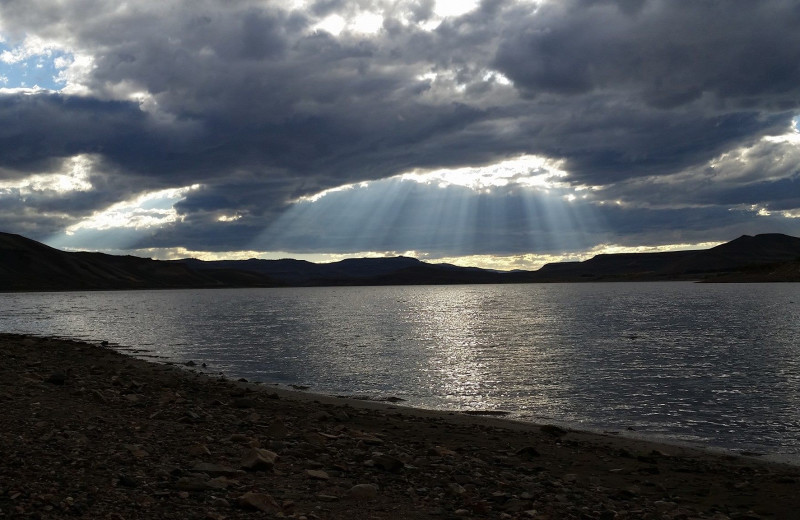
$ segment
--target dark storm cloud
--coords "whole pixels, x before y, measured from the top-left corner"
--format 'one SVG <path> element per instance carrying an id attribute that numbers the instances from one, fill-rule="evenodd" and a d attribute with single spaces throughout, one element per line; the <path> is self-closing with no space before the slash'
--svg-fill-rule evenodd
<path id="1" fill-rule="evenodd" d="M 131 103 L 47 94 L 31 95 L 0 96 L 0 141 L 2 148 L 1 161 L 3 167 L 24 172 L 41 171 L 65 157 L 85 153 L 103 153 L 116 148 L 128 138 L 152 140 L 148 137 L 144 116 L 135 104 Z"/>
<path id="2" fill-rule="evenodd" d="M 639 179 L 702 172 L 708 161 L 732 149 L 757 146 L 762 136 L 785 133 L 800 104 L 800 9 L 795 1 L 571 0 L 536 4 L 485 0 L 474 11 L 446 20 L 432 32 L 406 21 L 429 21 L 434 15 L 432 0 L 402 2 L 317 0 L 301 11 L 253 1 L 138 2 L 117 8 L 105 2 L 30 0 L 0 3 L 0 32 L 13 44 L 30 34 L 61 43 L 79 56 L 92 56 L 93 64 L 72 80 L 86 87 L 79 95 L 11 94 L 0 95 L 0 175 L 11 179 L 51 169 L 64 158 L 83 153 L 97 155 L 95 210 L 143 191 L 203 184 L 176 207 L 184 219 L 173 231 L 161 231 L 159 245 L 217 234 L 232 247 L 242 247 L 249 233 L 269 225 L 292 199 L 347 183 L 385 178 L 413 169 L 483 164 L 526 152 L 562 159 L 573 183 L 608 187 L 608 192 L 651 202 L 654 196 Z M 311 28 L 329 14 L 351 15 L 368 6 L 384 9 L 383 29 L 372 36 L 346 32 L 337 37 Z M 713 185 L 694 196 L 696 182 L 671 185 L 666 198 L 676 205 L 683 196 L 719 206 L 745 198 L 748 183 Z M 31 196 L 29 204 L 85 216 L 91 209 L 90 198 L 71 194 L 57 202 Z M 780 199 L 780 179 L 761 179 L 756 171 L 748 182 L 759 186 L 759 197 Z M 227 236 L 217 218 L 236 213 L 242 218 Z M 2 227 L 15 227 L 14 216 L 5 216 Z M 495 71 L 512 80 L 508 86 Z"/>
<path id="3" fill-rule="evenodd" d="M 754 2 L 747 0 L 708 1 L 682 0 L 627 2 L 601 0 L 568 0 L 544 4 L 535 16 L 521 21 L 499 47 L 496 58 L 497 66 L 530 95 L 548 92 L 571 95 L 606 89 L 623 89 L 655 107 L 668 108 L 687 104 L 708 95 L 728 106 L 780 110 L 796 108 L 798 101 L 797 85 L 800 80 L 800 36 L 796 29 L 800 23 L 800 7 L 794 1 L 769 1 Z"/>

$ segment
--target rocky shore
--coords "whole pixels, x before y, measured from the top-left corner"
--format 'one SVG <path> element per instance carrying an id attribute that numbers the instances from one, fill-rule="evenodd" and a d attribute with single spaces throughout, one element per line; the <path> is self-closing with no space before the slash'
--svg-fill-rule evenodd
<path id="1" fill-rule="evenodd" d="M 414 410 L 395 406 L 296 393 L 195 373 L 184 368 L 141 361 L 100 345 L 0 333 L 0 518 L 183 519 L 297 518 L 316 519 L 464 518 L 535 519 L 723 519 L 796 518 L 800 509 L 800 468 L 640 441 L 454 413 Z"/>

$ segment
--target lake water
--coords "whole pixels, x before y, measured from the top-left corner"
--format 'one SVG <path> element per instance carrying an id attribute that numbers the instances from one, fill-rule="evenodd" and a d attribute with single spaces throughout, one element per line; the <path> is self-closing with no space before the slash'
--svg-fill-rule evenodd
<path id="1" fill-rule="evenodd" d="M 516 418 L 564 424 L 586 429 L 624 431 L 632 427 L 637 433 L 727 449 L 754 451 L 800 460 L 800 284 L 605 283 L 601 284 L 566 284 L 146 291 L 0 294 L 0 331 L 60 336 L 138 348 L 171 361 L 207 362 L 209 372 L 267 382 L 308 385 L 316 392 L 404 398 L 411 406 L 459 410 L 507 410 Z"/>

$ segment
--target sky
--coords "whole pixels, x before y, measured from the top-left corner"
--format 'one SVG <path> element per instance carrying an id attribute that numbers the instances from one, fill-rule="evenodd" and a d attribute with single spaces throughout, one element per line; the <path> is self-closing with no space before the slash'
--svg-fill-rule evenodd
<path id="1" fill-rule="evenodd" d="M 62 249 L 103 251 L 159 258 L 300 258 L 327 262 L 347 257 L 407 255 L 430 261 L 504 269 L 534 269 L 549 261 L 584 259 L 603 252 L 654 251 L 707 247 L 747 234 L 777 232 L 800 236 L 800 5 L 794 0 L 409 0 L 135 0 L 0 0 L 0 231 L 18 233 Z"/>

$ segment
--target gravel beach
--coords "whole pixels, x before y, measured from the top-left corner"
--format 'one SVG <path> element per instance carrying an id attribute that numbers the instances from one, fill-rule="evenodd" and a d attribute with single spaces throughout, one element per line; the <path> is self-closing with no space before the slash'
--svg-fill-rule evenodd
<path id="1" fill-rule="evenodd" d="M 797 518 L 800 511 L 800 468 L 749 458 L 668 445 L 460 413 L 417 410 L 389 404 L 293 392 L 194 372 L 188 368 L 140 360 L 101 345 L 0 333 L 0 518 L 175 519 L 305 518 L 310 519 L 492 518 L 507 519 L 723 519 Z"/>

